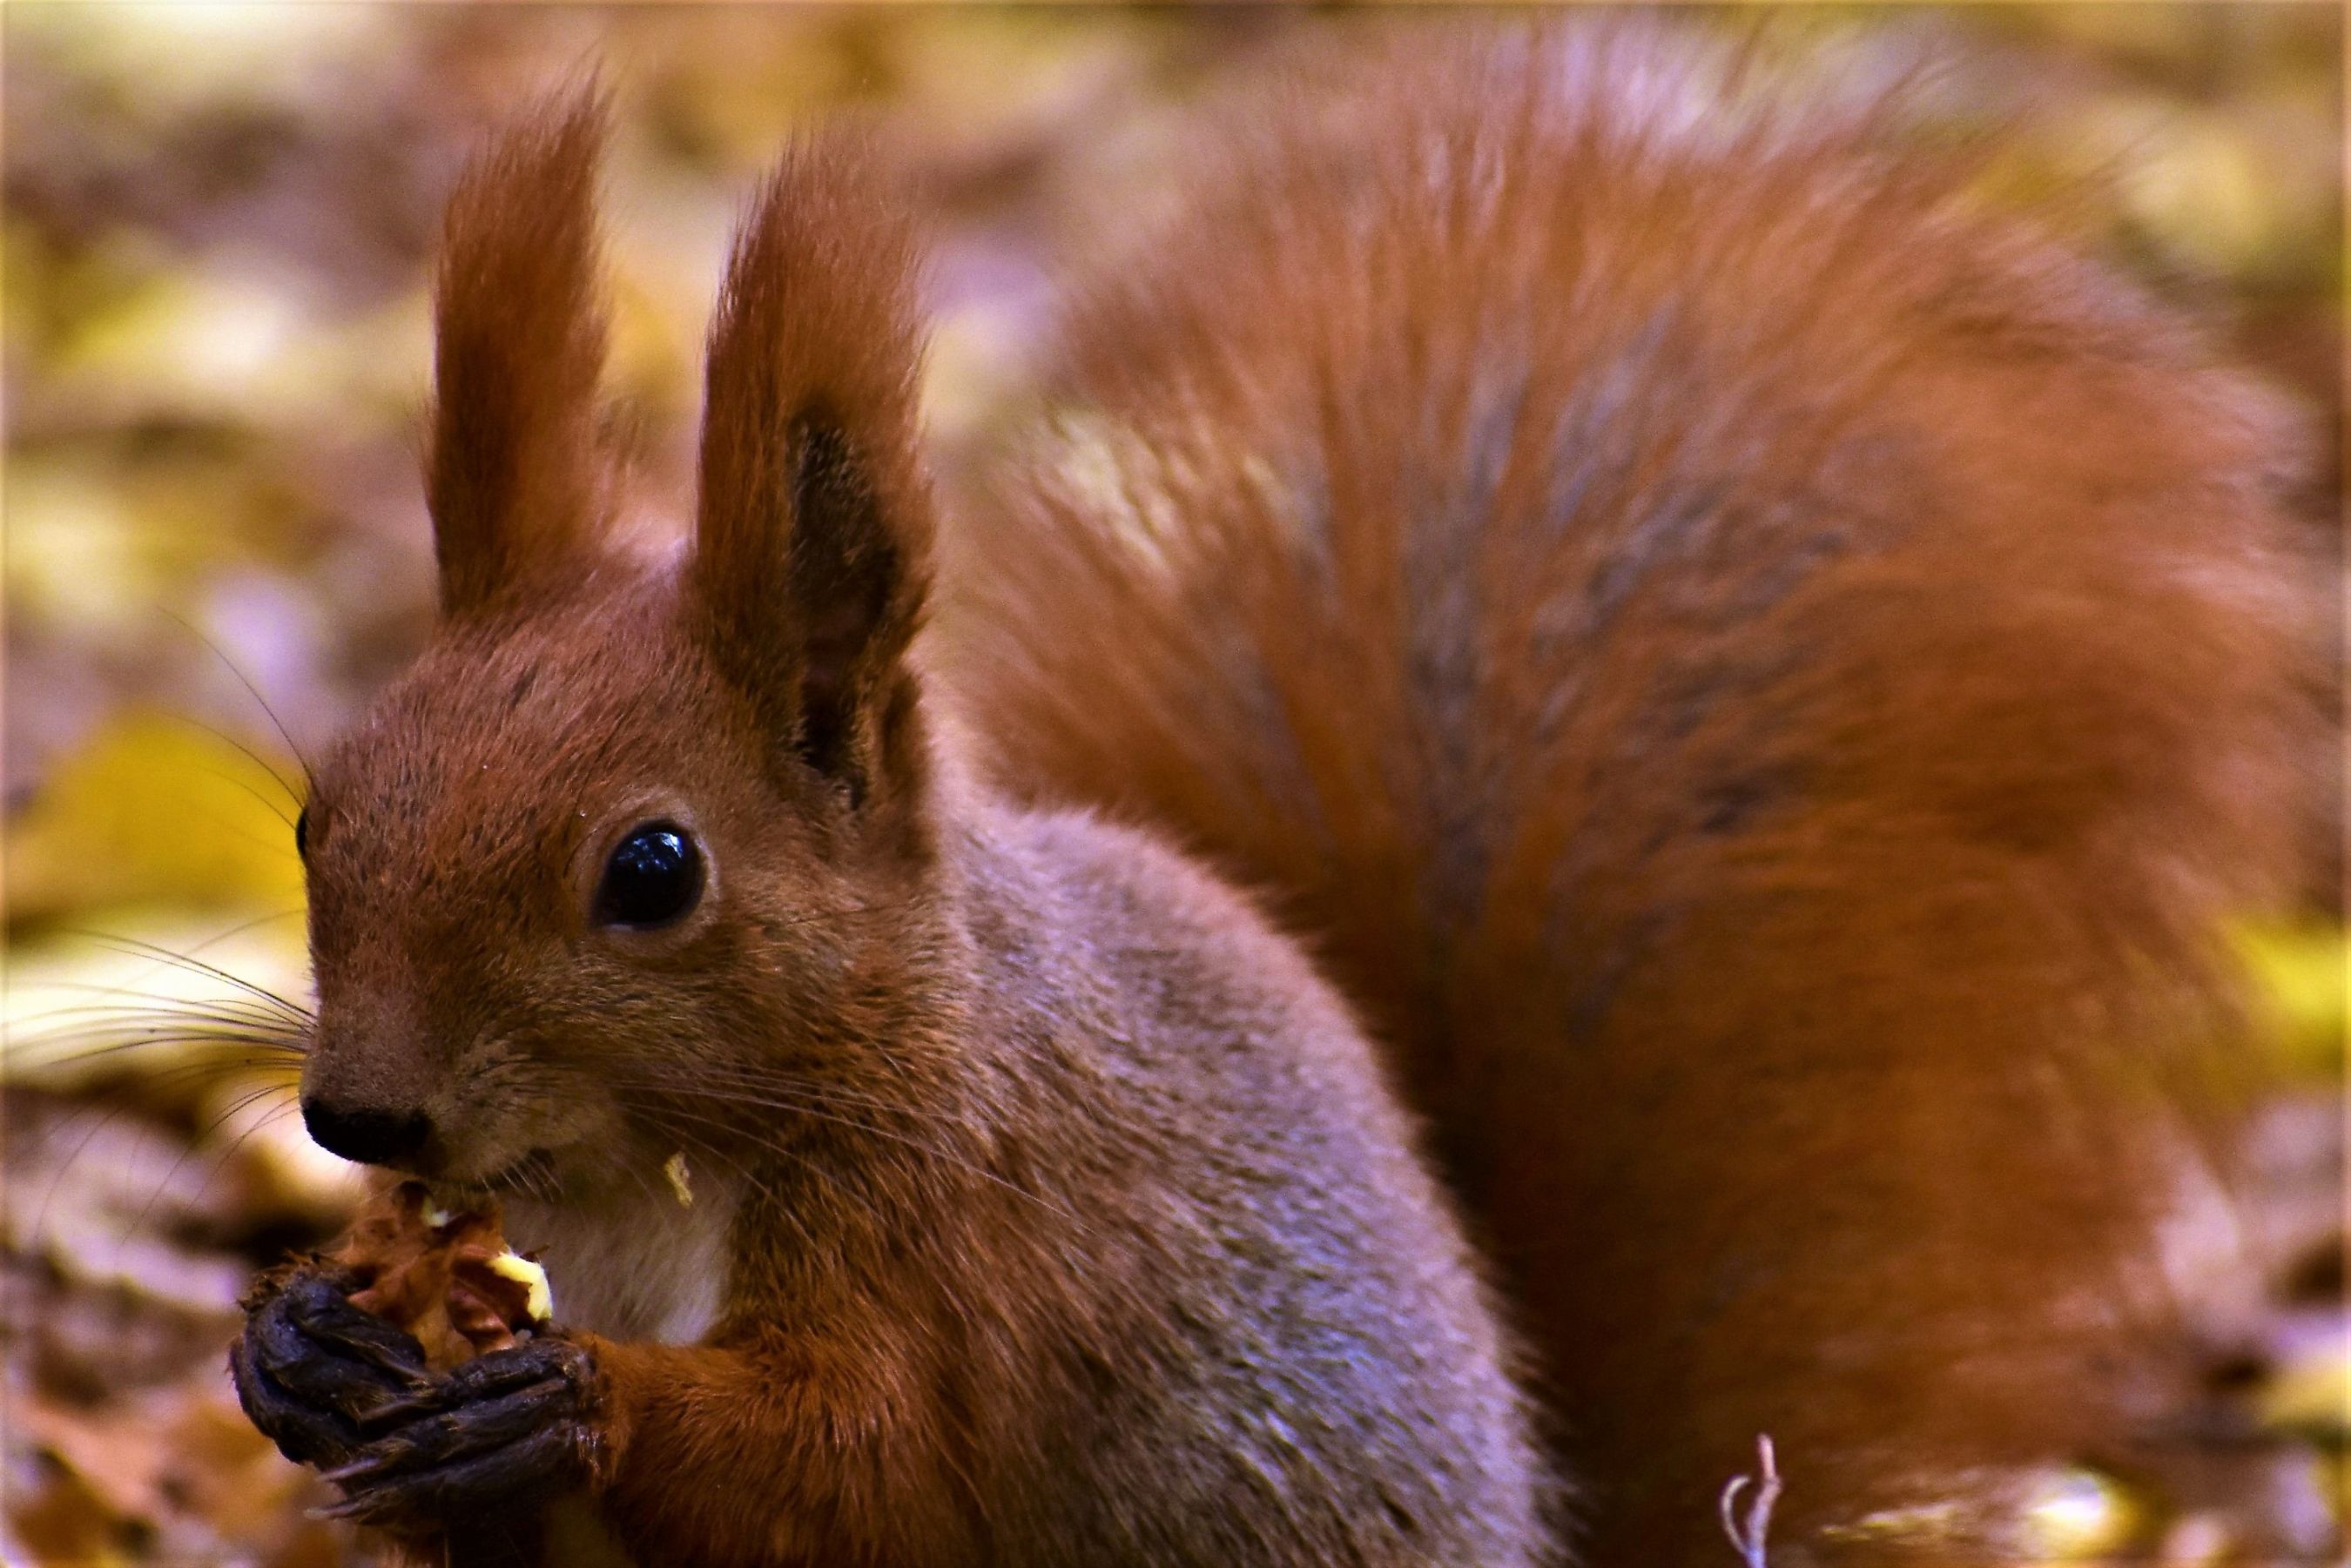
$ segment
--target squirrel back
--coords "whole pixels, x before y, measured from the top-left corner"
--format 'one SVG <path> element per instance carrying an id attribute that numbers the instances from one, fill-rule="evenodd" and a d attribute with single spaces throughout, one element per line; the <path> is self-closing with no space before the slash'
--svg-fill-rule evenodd
<path id="1" fill-rule="evenodd" d="M 2237 1218 L 2231 1120 L 2259 1082 L 2223 939 L 2304 894 L 2321 814 L 2322 595 L 2279 499 L 2301 462 L 2289 419 L 2186 325 L 2117 277 L 1971 197 L 1970 161 L 1904 140 L 1899 102 L 1797 107 L 1794 87 L 1668 29 L 1421 29 L 1228 115 L 1192 161 L 1209 172 L 1186 210 L 1074 310 L 1048 433 L 975 482 L 944 544 L 942 668 L 1002 784 L 1031 800 L 1083 803 L 1175 838 L 1259 894 L 1371 1021 L 1501 1268 L 1586 1498 L 1593 1562 L 1706 1561 L 1722 1551 L 1713 1501 L 1768 1433 L 1792 1479 L 1773 1540 L 1820 1563 L 2043 1550 L 2042 1505 L 2086 1469 L 2184 1515 L 2220 1361 L 2243 1354 L 2262 1266 Z M 2325 1523 L 2280 1504 L 2287 1459 L 2248 1448 L 2220 1490 L 2241 1550 L 2308 1550 Z"/>

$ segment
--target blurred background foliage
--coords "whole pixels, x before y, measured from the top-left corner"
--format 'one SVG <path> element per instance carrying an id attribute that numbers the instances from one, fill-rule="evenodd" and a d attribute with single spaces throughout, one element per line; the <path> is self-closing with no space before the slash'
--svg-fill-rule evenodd
<path id="1" fill-rule="evenodd" d="M 330 1227 L 351 1195 L 349 1172 L 300 1137 L 277 1054 L 184 1041 L 151 1009 L 203 998 L 246 1019 L 304 988 L 299 877 L 288 829 L 301 763 L 426 635 L 431 555 L 413 455 L 429 363 L 428 260 L 441 197 L 469 147 L 533 93 L 599 59 L 619 98 L 608 210 L 617 280 L 614 381 L 653 480 L 683 494 L 701 331 L 730 222 L 749 183 L 791 129 L 843 110 L 882 120 L 936 225 L 925 407 L 942 464 L 952 470 L 1017 413 L 1060 275 L 1123 233 L 1178 172 L 1171 131 L 1186 102 L 1301 33 L 1361 25 L 1337 11 L 33 4 L 5 7 L 5 754 L 9 1072 L 0 1338 L 5 1347 L 6 1561 L 326 1563 L 352 1549 L 299 1511 L 311 1494 L 236 1415 L 219 1369 L 241 1285 L 255 1266 Z M 1834 69 L 1879 72 L 1928 59 L 1926 135 L 2022 130 L 1996 200 L 2074 189 L 2068 218 L 2158 288 L 2205 311 L 2241 353 L 2309 403 L 2322 458 L 2309 496 L 2314 528 L 2333 528 L 2339 465 L 2343 24 L 2331 4 L 2125 4 L 1779 9 L 1765 45 L 1796 55 L 1826 39 Z M 2246 946 L 2314 1082 L 2341 1069 L 2343 945 L 2325 930 L 2250 934 Z M 1688 12 L 1688 26 L 1750 30 L 1754 13 Z"/>

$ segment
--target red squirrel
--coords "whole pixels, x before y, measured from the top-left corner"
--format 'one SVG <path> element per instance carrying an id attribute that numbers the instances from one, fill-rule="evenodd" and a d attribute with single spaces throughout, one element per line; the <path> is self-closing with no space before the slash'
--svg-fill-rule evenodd
<path id="1" fill-rule="evenodd" d="M 852 147 L 811 143 L 784 159 L 740 232 L 712 331 L 693 538 L 681 554 L 648 563 L 608 545 L 612 476 L 600 457 L 594 172 L 601 112 L 592 94 L 520 127 L 474 168 L 450 206 L 438 290 L 436 391 L 427 475 L 443 606 L 434 645 L 319 763 L 300 824 L 319 1002 L 301 1101 L 313 1136 L 340 1155 L 503 1195 L 511 1240 L 543 1256 L 562 1331 L 429 1375 L 408 1337 L 354 1308 L 330 1267 L 296 1274 L 257 1301 L 232 1364 L 246 1406 L 290 1455 L 329 1467 L 351 1517 L 403 1530 L 493 1516 L 583 1493 L 597 1523 L 640 1563 L 1322 1563 L 1505 1564 L 1541 1559 L 1547 1490 L 1506 1338 L 1464 1239 L 1350 1009 L 1242 898 L 1150 838 L 1074 813 L 1013 809 L 976 786 L 936 736 L 908 648 L 923 615 L 934 525 L 914 424 L 914 245 Z"/>
<path id="2" fill-rule="evenodd" d="M 354 1517 L 406 1525 L 559 1506 L 643 1563 L 1699 1563 L 1730 1561 L 1716 1499 L 1768 1434 L 1789 1477 L 1761 1553 L 1779 1565 L 2023 1560 L 2080 1477 L 2112 1477 L 2155 1513 L 2219 1518 L 2244 1552 L 2319 1550 L 2283 1454 L 2220 1430 L 2205 1369 L 2247 1327 L 2260 1263 L 2232 1219 L 2231 1116 L 2257 1087 L 2222 935 L 2302 893 L 2320 790 L 2318 597 L 2278 498 L 2299 462 L 2290 419 L 2132 286 L 1970 198 L 1964 164 L 1902 140 L 1894 109 L 1793 108 L 1673 33 L 1449 28 L 1224 117 L 1190 207 L 1073 310 L 1050 427 L 954 494 L 937 528 L 915 426 L 914 241 L 869 162 L 823 140 L 788 154 L 745 221 L 714 323 L 691 537 L 670 556 L 622 547 L 599 424 L 593 94 L 527 121 L 474 167 L 449 209 L 428 482 L 444 612 L 433 646 L 321 763 L 301 825 L 319 1009 L 303 1106 L 319 1141 L 351 1157 L 505 1196 L 511 1236 L 547 1264 L 559 1327 L 437 1375 L 319 1270 L 262 1294 L 231 1360 L 246 1408 L 291 1456 L 327 1467 Z"/>

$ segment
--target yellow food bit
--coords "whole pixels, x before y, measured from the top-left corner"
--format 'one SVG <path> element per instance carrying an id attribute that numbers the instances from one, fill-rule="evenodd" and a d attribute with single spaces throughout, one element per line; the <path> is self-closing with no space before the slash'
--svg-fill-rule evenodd
<path id="1" fill-rule="evenodd" d="M 681 1207 L 691 1207 L 694 1201 L 689 1181 L 684 1152 L 681 1150 L 671 1155 L 664 1165 L 664 1173 Z"/>
<path id="2" fill-rule="evenodd" d="M 508 1251 L 500 1254 L 489 1261 L 491 1270 L 502 1277 L 524 1285 L 527 1290 L 527 1311 L 534 1324 L 544 1324 L 551 1320 L 551 1292 L 545 1269 L 524 1256 Z"/>

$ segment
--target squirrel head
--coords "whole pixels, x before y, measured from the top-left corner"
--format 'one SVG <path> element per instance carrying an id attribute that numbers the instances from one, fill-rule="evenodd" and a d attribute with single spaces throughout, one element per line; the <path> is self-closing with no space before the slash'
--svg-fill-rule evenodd
<path id="1" fill-rule="evenodd" d="M 444 1179 L 546 1192 L 627 1173 L 717 1130 L 673 1092 L 715 1086 L 748 1099 L 778 1063 L 820 1071 L 826 1056 L 871 1047 L 925 991 L 920 933 L 936 908 L 927 747 L 907 650 L 922 612 L 933 526 L 914 434 L 914 246 L 858 145 L 802 145 L 783 159 L 741 226 L 710 336 L 697 500 L 690 538 L 666 561 L 631 558 L 609 538 L 616 486 L 600 439 L 604 339 L 595 194 L 605 106 L 592 84 L 526 120 L 471 166 L 449 205 L 436 296 L 435 392 L 426 470 L 440 579 L 441 625 L 424 654 L 322 758 L 301 825 L 319 1013 L 301 1095 L 314 1136 L 339 1154 Z"/>

